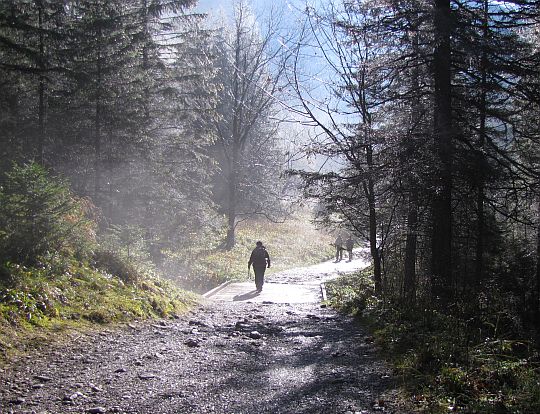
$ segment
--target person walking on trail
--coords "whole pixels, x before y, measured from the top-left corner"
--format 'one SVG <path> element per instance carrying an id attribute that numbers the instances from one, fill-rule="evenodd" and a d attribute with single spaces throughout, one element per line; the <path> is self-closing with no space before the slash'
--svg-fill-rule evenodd
<path id="1" fill-rule="evenodd" d="M 336 262 L 338 262 L 342 260 L 343 258 L 343 241 L 341 235 L 338 235 L 338 236 L 335 242 L 336 252 Z"/>
<path id="2" fill-rule="evenodd" d="M 248 272 L 252 264 L 254 269 L 255 277 L 255 282 L 257 291 L 261 293 L 264 282 L 264 277 L 265 269 L 270 267 L 270 257 L 266 249 L 263 245 L 261 241 L 257 241 L 255 249 L 252 252 L 250 258 L 248 262 Z"/>
<path id="3" fill-rule="evenodd" d="M 346 248 L 348 252 L 349 258 L 348 262 L 352 261 L 353 255 L 353 248 L 354 244 L 353 240 L 351 236 L 350 235 L 346 241 Z"/>

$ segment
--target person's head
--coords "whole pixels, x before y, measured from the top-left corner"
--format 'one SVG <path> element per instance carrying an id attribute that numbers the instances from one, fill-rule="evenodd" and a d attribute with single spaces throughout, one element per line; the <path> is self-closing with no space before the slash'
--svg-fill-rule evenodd
<path id="1" fill-rule="evenodd" d="M 256 244 L 257 247 L 262 247 L 263 245 L 264 244 L 260 241 L 257 241 Z"/>

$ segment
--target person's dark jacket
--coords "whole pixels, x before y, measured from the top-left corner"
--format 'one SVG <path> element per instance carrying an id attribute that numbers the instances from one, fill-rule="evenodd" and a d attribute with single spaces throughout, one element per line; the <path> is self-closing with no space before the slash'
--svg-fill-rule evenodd
<path id="1" fill-rule="evenodd" d="M 260 246 L 255 248 L 252 252 L 248 264 L 248 269 L 252 264 L 254 268 L 261 268 L 270 267 L 270 259 L 269 255 L 264 246 Z"/>

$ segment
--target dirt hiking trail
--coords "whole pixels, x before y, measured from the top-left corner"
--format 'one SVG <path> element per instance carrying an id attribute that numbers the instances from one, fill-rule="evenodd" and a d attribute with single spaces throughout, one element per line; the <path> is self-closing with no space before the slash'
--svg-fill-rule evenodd
<path id="1" fill-rule="evenodd" d="M 143 322 L 89 334 L 73 336 L 69 344 L 49 348 L 20 360 L 0 372 L 0 413 L 9 413 L 311 413 L 409 413 L 397 403 L 395 380 L 385 364 L 376 354 L 372 338 L 350 318 L 320 306 L 320 283 L 342 271 L 347 272 L 366 265 L 360 258 L 351 262 L 327 263 L 307 268 L 296 269 L 269 276 L 261 295 L 253 295 L 254 284 L 229 284 L 203 300 L 200 306 L 179 319 L 155 323 Z"/>

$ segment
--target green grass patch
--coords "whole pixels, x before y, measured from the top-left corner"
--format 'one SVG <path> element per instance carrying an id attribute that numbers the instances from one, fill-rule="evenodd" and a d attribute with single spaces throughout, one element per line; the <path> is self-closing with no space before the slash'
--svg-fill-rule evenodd
<path id="1" fill-rule="evenodd" d="M 163 318 L 176 317 L 186 311 L 195 301 L 195 296 L 191 294 L 174 287 L 172 283 L 150 275 L 139 275 L 136 282 L 130 283 L 123 282 L 120 278 L 96 269 L 86 263 L 81 263 L 75 260 L 55 258 L 56 263 L 41 264 L 37 267 L 28 267 L 17 265 L 9 265 L 7 269 L 11 275 L 10 282 L 4 281 L 0 286 L 0 361 L 5 361 L 15 355 L 30 350 L 66 333 L 79 330 L 95 329 L 99 325 L 127 322 L 137 319 Z"/>
<path id="2" fill-rule="evenodd" d="M 394 367 L 397 375 L 401 380 L 404 394 L 416 407 L 416 411 L 433 414 L 455 412 L 485 414 L 500 413 L 531 414 L 540 412 L 540 360 L 537 346 L 532 342 L 479 334 L 478 320 L 464 320 L 427 309 L 397 308 L 373 298 L 373 287 L 369 279 L 369 269 L 359 274 L 346 276 L 326 284 L 330 303 L 337 309 L 357 316 L 363 325 L 370 328 L 379 348 Z"/>
<path id="3" fill-rule="evenodd" d="M 247 263 L 252 250 L 255 246 L 256 241 L 261 240 L 267 249 L 271 258 L 271 268 L 266 270 L 268 274 L 300 266 L 315 264 L 333 257 L 334 249 L 331 245 L 334 238 L 329 234 L 319 230 L 311 223 L 308 214 L 299 214 L 283 223 L 273 223 L 263 219 L 244 221 L 237 226 L 236 245 L 231 251 L 226 251 L 218 247 L 224 236 L 223 234 L 217 236 L 215 240 L 206 242 L 206 245 L 195 247 L 188 252 L 175 253 L 170 255 L 168 267 L 172 269 L 167 272 L 184 287 L 198 291 L 203 292 L 228 280 L 248 280 Z"/>

